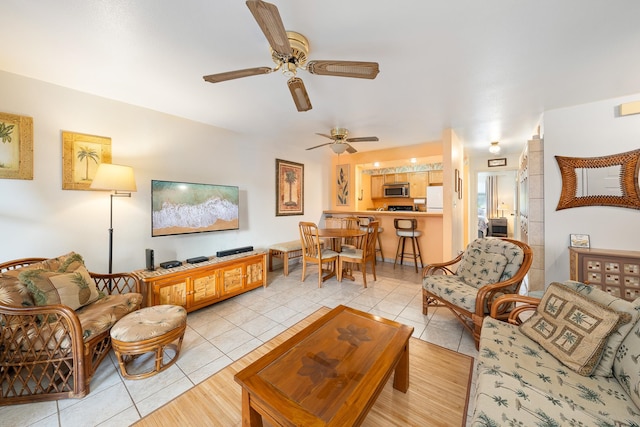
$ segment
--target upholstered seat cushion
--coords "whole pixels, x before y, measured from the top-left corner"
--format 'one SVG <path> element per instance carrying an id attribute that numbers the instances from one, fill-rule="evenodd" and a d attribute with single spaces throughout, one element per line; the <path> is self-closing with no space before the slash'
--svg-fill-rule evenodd
<path id="1" fill-rule="evenodd" d="M 269 247 L 269 249 L 276 250 L 282 252 L 288 252 L 302 249 L 302 244 L 300 240 L 295 240 L 291 241 L 279 243 L 274 244 Z"/>
<path id="2" fill-rule="evenodd" d="M 187 315 L 186 311 L 183 307 L 175 305 L 157 305 L 138 310 L 126 316 L 116 323 L 110 332 L 112 339 L 124 342 L 137 342 L 159 337 L 185 324 Z"/>
<path id="3" fill-rule="evenodd" d="M 471 312 L 475 312 L 475 307 L 478 290 L 477 288 L 468 284 L 460 276 L 442 275 L 426 276 L 423 280 L 423 288 L 432 294 L 459 307 Z"/>
<path id="4" fill-rule="evenodd" d="M 400 237 L 417 237 L 422 235 L 422 232 L 418 230 L 407 230 L 397 229 L 396 231 L 396 235 Z"/>
<path id="5" fill-rule="evenodd" d="M 83 330 L 83 338 L 86 340 L 109 329 L 119 320 L 140 306 L 143 298 L 141 294 L 135 293 L 108 295 L 98 300 L 87 306 L 83 307 L 76 311 Z"/>
<path id="6" fill-rule="evenodd" d="M 638 420 L 640 415 L 626 391 L 614 377 L 582 376 L 569 369 L 534 341 L 524 336 L 517 326 L 486 317 L 483 323 L 480 341 L 480 352 L 477 359 L 477 379 L 474 418 L 469 425 L 512 425 L 525 426 L 548 425 L 573 425 L 588 426 L 629 425 L 632 420 Z"/>

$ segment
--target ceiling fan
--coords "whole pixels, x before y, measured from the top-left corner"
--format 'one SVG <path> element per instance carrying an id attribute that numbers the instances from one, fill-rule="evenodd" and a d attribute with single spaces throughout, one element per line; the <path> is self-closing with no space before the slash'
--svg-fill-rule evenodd
<path id="1" fill-rule="evenodd" d="M 325 60 L 306 61 L 309 51 L 309 44 L 305 36 L 296 32 L 285 31 L 278 9 L 275 5 L 259 0 L 248 0 L 246 3 L 269 43 L 271 50 L 272 59 L 276 65 L 275 68 L 265 67 L 251 68 L 209 75 L 203 77 L 206 82 L 216 83 L 234 79 L 270 73 L 281 69 L 283 74 L 289 78 L 287 83 L 298 111 L 309 111 L 312 106 L 303 82 L 296 74 L 298 69 L 306 70 L 311 74 L 373 79 L 380 73 L 378 63 L 372 62 Z"/>
<path id="2" fill-rule="evenodd" d="M 344 128 L 333 128 L 330 135 L 319 133 L 315 134 L 331 139 L 333 141 L 312 147 L 306 149 L 310 150 L 328 145 L 337 154 L 341 154 L 346 151 L 349 153 L 354 153 L 358 151 L 348 143 L 359 142 L 372 142 L 379 141 L 378 137 L 373 136 L 371 137 L 363 137 L 347 138 L 348 134 L 348 130 Z"/>

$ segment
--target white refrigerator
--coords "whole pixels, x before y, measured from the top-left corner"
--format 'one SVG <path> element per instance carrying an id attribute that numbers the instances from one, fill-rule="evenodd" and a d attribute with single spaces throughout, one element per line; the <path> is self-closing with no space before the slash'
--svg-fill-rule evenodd
<path id="1" fill-rule="evenodd" d="M 443 213 L 443 206 L 444 202 L 443 197 L 443 186 L 427 186 L 426 191 L 427 196 L 426 199 L 426 212 L 432 212 Z"/>

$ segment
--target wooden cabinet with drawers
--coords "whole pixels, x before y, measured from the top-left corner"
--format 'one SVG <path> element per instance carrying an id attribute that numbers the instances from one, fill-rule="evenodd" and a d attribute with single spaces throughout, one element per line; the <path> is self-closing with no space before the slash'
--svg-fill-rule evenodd
<path id="1" fill-rule="evenodd" d="M 634 251 L 576 248 L 570 246 L 570 279 L 598 287 L 614 296 L 620 297 L 631 301 L 640 296 L 640 251 Z"/>
<path id="2" fill-rule="evenodd" d="M 184 264 L 176 268 L 166 269 L 160 268 L 154 271 L 140 270 L 135 272 L 142 282 L 146 306 L 165 304 L 181 305 L 186 308 L 189 312 L 223 300 L 261 286 L 266 287 L 267 280 L 266 263 L 266 252 L 251 252 L 218 258 L 213 256 L 209 261 L 196 264 Z"/>

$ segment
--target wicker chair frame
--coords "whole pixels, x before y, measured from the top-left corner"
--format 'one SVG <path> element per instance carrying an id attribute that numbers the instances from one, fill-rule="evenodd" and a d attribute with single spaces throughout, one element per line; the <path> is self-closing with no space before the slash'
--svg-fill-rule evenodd
<path id="1" fill-rule="evenodd" d="M 506 241 L 518 246 L 523 250 L 524 257 L 520 268 L 510 279 L 481 287 L 477 292 L 475 311 L 472 312 L 442 299 L 422 288 L 423 300 L 423 314 L 427 316 L 429 305 L 445 306 L 455 315 L 457 320 L 471 333 L 478 349 L 483 318 L 489 314 L 485 310 L 485 306 L 493 310 L 493 301 L 505 293 L 505 288 L 513 287 L 513 291 L 509 291 L 508 294 L 517 294 L 523 280 L 531 266 L 533 258 L 533 252 L 529 245 L 523 242 L 507 238 L 491 237 Z M 430 275 L 454 275 L 453 266 L 460 262 L 465 253 L 461 253 L 455 259 L 441 263 L 428 264 L 423 270 L 423 277 Z M 512 308 L 510 304 L 502 304 L 495 311 L 496 318 L 506 320 Z"/>
<path id="2" fill-rule="evenodd" d="M 1 388 L 0 405 L 46 401 L 68 398 L 82 398 L 90 392 L 90 382 L 96 370 L 111 349 L 111 338 L 108 330 L 84 340 L 82 327 L 75 311 L 65 305 L 55 305 L 23 308 L 0 305 L 0 382 Z M 137 277 L 128 273 L 100 274 L 89 272 L 97 284 L 98 290 L 108 294 L 122 294 L 130 292 L 140 293 L 140 283 Z M 45 260 L 47 258 L 24 258 L 0 264 L 0 272 L 12 270 Z M 24 348 L 25 342 L 29 343 L 30 348 Z M 22 339 L 28 333 L 30 340 Z M 19 325 L 9 328 L 3 325 Z"/>

